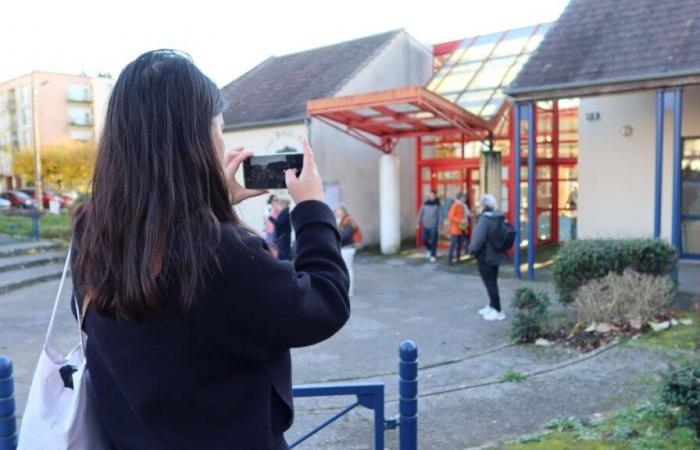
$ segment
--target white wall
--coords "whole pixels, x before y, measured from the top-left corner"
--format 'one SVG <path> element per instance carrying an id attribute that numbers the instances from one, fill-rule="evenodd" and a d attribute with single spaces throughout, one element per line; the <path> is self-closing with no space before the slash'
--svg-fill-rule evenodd
<path id="1" fill-rule="evenodd" d="M 257 155 L 273 154 L 285 147 L 294 148 L 301 152 L 301 140 L 307 137 L 307 126 L 303 123 L 284 125 L 274 127 L 256 128 L 225 132 L 224 135 L 227 151 L 239 147 L 244 147 L 245 150 L 252 151 Z M 245 223 L 255 231 L 262 232 L 263 228 L 263 215 L 268 195 L 251 199 L 239 204 L 236 208 L 237 213 Z M 272 193 L 286 194 L 286 191 L 275 191 Z M 242 171 L 239 171 L 239 178 L 242 179 Z"/>
<path id="2" fill-rule="evenodd" d="M 581 99 L 579 117 L 579 191 L 578 236 L 583 237 L 648 237 L 653 235 L 655 157 L 655 91 L 641 93 Z M 672 145 L 673 113 L 668 108 L 665 115 L 662 201 L 662 237 L 670 239 L 672 187 Z M 682 133 L 684 137 L 700 136 L 700 87 L 685 88 Z M 585 117 L 589 112 L 599 112 L 600 120 L 587 121 Z M 620 132 L 624 125 L 630 125 L 633 129 L 632 135 L 626 137 Z"/>
<path id="3" fill-rule="evenodd" d="M 347 206 L 362 228 L 366 245 L 379 243 L 379 160 L 381 152 L 315 119 L 311 123 L 311 141 L 316 151 L 319 168 L 326 181 L 339 184 L 341 200 Z M 339 91 L 335 96 L 342 96 L 424 84 L 432 74 L 432 51 L 419 43 L 403 31 L 376 57 Z M 395 151 L 400 157 L 400 203 L 402 236 L 409 237 L 415 233 L 415 145 L 413 139 L 403 139 L 397 146 Z"/>
<path id="4" fill-rule="evenodd" d="M 365 244 L 376 244 L 379 240 L 379 159 L 381 152 L 313 118 L 308 134 L 320 172 L 326 183 L 338 184 L 340 193 L 340 201 L 345 204 L 362 228 Z M 335 95 L 340 96 L 378 91 L 392 88 L 425 84 L 432 72 L 432 52 L 404 32 L 395 37 L 378 55 L 356 73 Z M 297 125 L 277 126 L 225 132 L 227 148 L 242 146 L 259 154 L 268 154 L 278 150 L 276 142 L 291 142 L 307 136 L 307 127 L 301 123 Z M 398 144 L 396 151 L 400 158 L 400 201 L 402 234 L 406 237 L 412 236 L 415 229 L 414 209 L 415 197 L 415 163 L 414 142 L 411 138 Z M 237 209 L 248 225 L 258 231 L 263 227 L 262 217 L 265 198 L 247 201 Z"/>

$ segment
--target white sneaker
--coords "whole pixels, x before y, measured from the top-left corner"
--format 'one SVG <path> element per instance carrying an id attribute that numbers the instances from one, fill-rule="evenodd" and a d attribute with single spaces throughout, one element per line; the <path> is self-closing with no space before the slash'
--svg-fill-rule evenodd
<path id="1" fill-rule="evenodd" d="M 436 258 L 432 256 L 430 258 L 430 262 L 436 262 Z"/>
<path id="2" fill-rule="evenodd" d="M 431 253 L 432 252 L 428 251 L 426 253 L 426 258 L 430 259 L 431 257 Z"/>
<path id="3" fill-rule="evenodd" d="M 506 316 L 503 312 L 499 312 L 494 309 L 493 309 L 487 313 L 483 316 L 484 320 L 491 321 L 496 321 L 494 320 L 500 321 L 505 320 Z"/>
<path id="4" fill-rule="evenodd" d="M 483 316 L 493 310 L 490 306 L 491 305 L 486 305 L 486 306 L 478 311 L 479 314 Z"/>

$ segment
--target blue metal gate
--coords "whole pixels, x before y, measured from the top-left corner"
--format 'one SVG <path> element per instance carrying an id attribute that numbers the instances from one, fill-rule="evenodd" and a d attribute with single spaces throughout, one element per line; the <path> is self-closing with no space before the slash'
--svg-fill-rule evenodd
<path id="1" fill-rule="evenodd" d="M 374 416 L 374 444 L 375 450 L 384 450 L 384 430 L 399 428 L 399 450 L 417 450 L 417 348 L 414 342 L 407 340 L 401 343 L 399 349 L 399 417 L 392 419 L 385 418 L 384 409 L 384 383 L 380 381 L 373 382 L 315 384 L 294 386 L 293 393 L 295 397 L 348 396 L 356 396 L 356 400 L 351 404 L 330 417 L 289 445 L 294 448 L 350 411 L 360 406 L 373 410 Z"/>

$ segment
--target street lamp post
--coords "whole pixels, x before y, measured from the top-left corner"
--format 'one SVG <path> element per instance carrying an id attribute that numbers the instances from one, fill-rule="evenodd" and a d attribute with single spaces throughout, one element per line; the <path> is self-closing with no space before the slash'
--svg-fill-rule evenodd
<path id="1" fill-rule="evenodd" d="M 43 211 L 43 190 L 41 162 L 40 141 L 37 107 L 38 88 L 47 83 L 46 81 L 35 87 L 34 74 L 32 71 L 31 78 L 31 86 L 32 90 L 31 94 L 33 135 L 35 170 L 35 194 L 36 208 Z"/>

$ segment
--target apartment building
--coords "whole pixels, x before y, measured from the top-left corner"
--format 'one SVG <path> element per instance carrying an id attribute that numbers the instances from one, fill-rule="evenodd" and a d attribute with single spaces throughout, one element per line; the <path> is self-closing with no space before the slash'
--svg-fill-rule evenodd
<path id="1" fill-rule="evenodd" d="M 70 139 L 87 141 L 97 139 L 100 133 L 108 98 L 114 82 L 110 75 L 103 75 L 96 77 L 39 71 L 35 71 L 25 75 L 0 83 L 0 175 L 2 182 L 0 188 L 9 189 L 16 187 L 19 180 L 12 173 L 12 154 L 22 148 L 33 148 L 36 137 L 40 145 L 50 144 L 59 140 Z"/>

